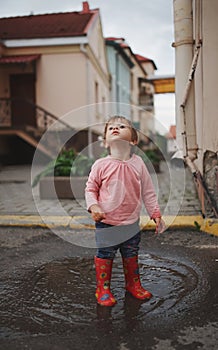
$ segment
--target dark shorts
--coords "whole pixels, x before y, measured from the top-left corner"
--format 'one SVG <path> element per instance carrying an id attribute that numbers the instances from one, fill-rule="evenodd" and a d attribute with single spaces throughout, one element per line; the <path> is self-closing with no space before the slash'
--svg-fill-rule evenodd
<path id="1" fill-rule="evenodd" d="M 96 244 L 98 249 L 97 253 L 97 257 L 102 258 L 108 259 L 112 259 L 115 257 L 117 250 L 120 250 L 121 255 L 124 257 L 130 257 L 134 256 L 138 254 L 139 246 L 141 235 L 139 224 L 138 220 L 137 222 L 129 225 L 114 226 L 110 225 L 100 222 L 96 223 Z"/>

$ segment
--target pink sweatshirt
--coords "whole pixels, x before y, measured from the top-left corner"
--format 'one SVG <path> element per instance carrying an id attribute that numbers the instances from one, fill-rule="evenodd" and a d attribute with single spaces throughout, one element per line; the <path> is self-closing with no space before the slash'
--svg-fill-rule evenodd
<path id="1" fill-rule="evenodd" d="M 113 225 L 126 225 L 134 223 L 139 219 L 142 203 L 143 202 L 148 213 L 151 218 L 161 217 L 160 210 L 152 181 L 149 173 L 141 157 L 134 154 L 129 160 L 125 161 L 118 160 L 109 156 L 97 160 L 93 165 L 86 185 L 85 194 L 88 211 L 93 204 L 98 204 L 106 215 L 106 219 L 102 220 L 102 222 Z"/>

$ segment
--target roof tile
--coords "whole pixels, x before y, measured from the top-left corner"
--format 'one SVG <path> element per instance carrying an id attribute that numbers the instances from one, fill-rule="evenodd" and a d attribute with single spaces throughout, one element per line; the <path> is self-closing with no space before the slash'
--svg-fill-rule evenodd
<path id="1" fill-rule="evenodd" d="M 15 39 L 45 38 L 55 37 L 82 36 L 86 34 L 86 30 L 87 26 L 97 11 L 96 10 L 92 10 L 88 12 L 75 12 L 61 13 L 51 14 L 35 15 L 16 17 L 0 18 L 0 40 Z"/>
<path id="2" fill-rule="evenodd" d="M 4 64 L 19 63 L 28 63 L 34 61 L 40 57 L 40 55 L 21 55 L 17 56 L 4 56 L 0 57 L 0 64 Z"/>

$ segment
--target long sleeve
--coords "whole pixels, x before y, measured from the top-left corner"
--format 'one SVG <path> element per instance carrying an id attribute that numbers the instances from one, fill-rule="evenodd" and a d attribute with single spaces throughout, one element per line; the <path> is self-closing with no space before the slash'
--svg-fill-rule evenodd
<path id="1" fill-rule="evenodd" d="M 89 210 L 91 206 L 98 203 L 99 190 L 100 186 L 99 169 L 98 162 L 96 162 L 92 167 L 91 171 L 89 175 L 88 180 L 86 184 L 85 193 L 85 197 L 87 208 L 87 210 Z"/>
<path id="2" fill-rule="evenodd" d="M 113 159 L 109 156 L 97 160 L 92 167 L 86 186 L 85 193 L 87 207 L 88 211 L 92 205 L 98 204 L 107 217 L 101 221 L 113 225 L 126 225 L 131 224 L 137 221 L 140 215 L 141 206 L 143 202 L 151 218 L 161 217 L 160 212 L 155 192 L 151 178 L 140 156 L 133 155 L 128 161 L 122 161 Z"/>
<path id="3" fill-rule="evenodd" d="M 150 218 L 154 219 L 161 216 L 160 208 L 158 203 L 157 198 L 152 180 L 150 175 L 145 165 L 143 163 L 142 170 L 142 199 L 146 209 L 150 217 Z"/>

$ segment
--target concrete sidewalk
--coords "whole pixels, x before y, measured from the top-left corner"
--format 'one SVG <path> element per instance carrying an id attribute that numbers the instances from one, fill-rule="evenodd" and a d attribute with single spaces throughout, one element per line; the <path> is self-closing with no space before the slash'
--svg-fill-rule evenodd
<path id="1" fill-rule="evenodd" d="M 70 227 L 79 229 L 84 228 L 94 228 L 93 222 L 89 214 L 86 209 L 84 200 L 40 200 L 39 193 L 38 185 L 34 190 L 31 186 L 31 165 L 21 165 L 19 166 L 5 166 L 0 168 L 0 226 L 27 226 L 56 227 L 60 226 L 65 227 Z M 194 183 L 189 169 L 185 169 L 176 167 L 172 167 L 165 163 L 161 163 L 161 173 L 156 175 L 152 174 L 153 181 L 157 192 L 160 206 L 166 223 L 168 227 L 184 228 L 193 227 L 197 229 L 214 234 L 218 234 L 218 225 L 216 221 L 212 220 L 203 220 L 201 214 L 201 210 Z M 142 210 L 141 217 L 141 225 L 143 229 L 154 229 L 154 224 L 149 219 L 146 212 Z M 34 175 L 38 173 L 40 169 L 34 169 Z"/>

